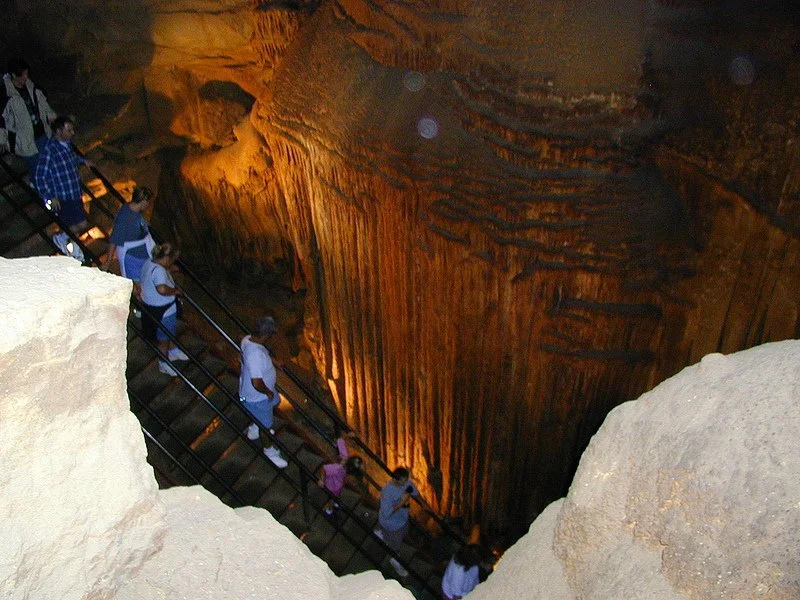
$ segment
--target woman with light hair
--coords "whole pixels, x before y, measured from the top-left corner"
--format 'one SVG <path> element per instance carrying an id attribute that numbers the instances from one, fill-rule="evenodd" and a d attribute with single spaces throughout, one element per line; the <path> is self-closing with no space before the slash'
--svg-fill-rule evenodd
<path id="1" fill-rule="evenodd" d="M 165 330 L 175 336 L 177 321 L 177 299 L 182 293 L 175 283 L 172 273 L 180 252 L 168 242 L 154 247 L 150 259 L 143 264 L 141 271 L 141 297 L 144 307 L 142 318 L 142 327 L 145 338 L 157 344 L 160 351 L 172 361 L 188 360 L 188 356 L 173 344 Z M 159 360 L 159 371 L 174 378 L 178 374 L 171 364 L 163 360 Z"/>

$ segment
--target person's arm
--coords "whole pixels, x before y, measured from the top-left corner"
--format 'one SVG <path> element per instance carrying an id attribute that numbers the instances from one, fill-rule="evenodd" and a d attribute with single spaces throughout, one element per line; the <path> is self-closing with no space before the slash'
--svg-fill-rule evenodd
<path id="1" fill-rule="evenodd" d="M 341 458 L 345 458 L 349 457 L 349 454 L 345 440 L 347 433 L 344 433 L 341 437 L 337 439 L 336 444 L 340 459 Z"/>
<path id="2" fill-rule="evenodd" d="M 166 284 L 160 284 L 155 286 L 158 293 L 164 296 L 178 296 L 182 293 L 177 287 L 173 287 Z"/>
<path id="3" fill-rule="evenodd" d="M 176 287 L 169 277 L 165 268 L 161 265 L 157 265 L 161 269 L 155 273 L 153 279 L 154 286 L 158 293 L 164 296 L 178 296 L 182 293 L 179 288 Z"/>
<path id="4" fill-rule="evenodd" d="M 56 119 L 58 115 L 51 107 L 48 102 L 43 90 L 37 87 L 35 92 L 38 96 L 38 102 L 40 109 L 40 116 L 50 124 Z"/>
<path id="5" fill-rule="evenodd" d="M 407 507 L 408 502 L 410 497 L 408 492 L 404 492 L 401 496 L 399 501 L 392 506 L 391 514 L 392 514 L 404 507 Z"/>
<path id="6" fill-rule="evenodd" d="M 49 175 L 52 168 L 52 157 L 49 151 L 45 150 L 40 155 L 34 174 L 34 184 L 39 194 L 42 198 L 46 206 L 51 210 L 58 211 L 60 208 L 60 202 L 56 195 Z M 48 200 L 50 204 L 48 207 Z"/>
<path id="7" fill-rule="evenodd" d="M 267 395 L 270 400 L 273 400 L 275 396 L 274 390 L 269 389 L 261 378 L 251 378 L 251 383 L 254 388 L 258 391 Z"/>
<path id="8" fill-rule="evenodd" d="M 109 268 L 116 256 L 116 250 L 117 246 L 113 243 L 109 243 L 108 249 L 104 259 L 102 267 L 107 270 Z"/>

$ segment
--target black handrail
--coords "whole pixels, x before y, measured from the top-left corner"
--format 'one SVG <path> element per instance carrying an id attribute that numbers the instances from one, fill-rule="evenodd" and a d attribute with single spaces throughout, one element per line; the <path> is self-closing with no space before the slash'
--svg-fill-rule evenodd
<path id="1" fill-rule="evenodd" d="M 204 472 L 208 473 L 219 484 L 224 487 L 227 493 L 229 494 L 242 506 L 247 504 L 232 487 L 227 484 L 216 472 L 211 465 L 208 464 L 202 459 L 177 435 L 169 424 L 165 423 L 157 413 L 146 403 L 141 400 L 136 394 L 129 390 L 128 395 L 148 416 L 157 422 L 161 429 L 169 434 L 171 439 L 177 442 L 184 451 L 200 464 Z"/>
<path id="2" fill-rule="evenodd" d="M 289 369 L 283 366 L 277 366 L 281 371 L 286 374 L 295 385 L 343 431 L 352 431 L 351 427 L 345 422 L 337 412 L 333 410 L 317 397 L 299 377 Z M 238 326 L 243 333 L 250 334 L 250 330 L 221 299 L 217 297 L 185 263 L 178 261 L 180 268 L 210 297 L 232 322 Z M 453 538 L 463 546 L 470 543 L 464 535 L 454 530 L 451 526 L 419 499 L 415 497 L 415 501 L 426 514 L 430 515 L 440 528 L 449 536 Z M 389 476 L 391 471 L 383 460 L 364 443 L 357 435 L 354 439 L 357 446 Z M 103 184 L 106 190 L 121 203 L 125 203 L 124 199 L 112 184 L 97 167 L 93 166 L 89 169 Z M 304 419 L 312 425 L 328 443 L 335 446 L 335 441 L 319 430 L 318 426 L 312 419 L 308 418 L 298 405 L 285 391 L 278 386 L 278 391 L 282 393 Z M 203 310 L 201 313 L 207 322 L 220 332 L 226 340 L 237 352 L 241 352 L 239 345 L 208 315 Z M 372 478 L 367 478 L 377 489 L 381 488 Z M 151 229 L 154 239 L 157 237 Z M 195 301 L 191 301 L 192 305 L 196 305 Z M 94 197 L 87 187 L 88 192 Z"/>
<path id="3" fill-rule="evenodd" d="M 186 476 L 196 484 L 200 485 L 199 480 L 175 457 L 144 427 L 140 426 L 141 429 L 145 436 L 157 447 L 177 466 L 183 471 Z"/>

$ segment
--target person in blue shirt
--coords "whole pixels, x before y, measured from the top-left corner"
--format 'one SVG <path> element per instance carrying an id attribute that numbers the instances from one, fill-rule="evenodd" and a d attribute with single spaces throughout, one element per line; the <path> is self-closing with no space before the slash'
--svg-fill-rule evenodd
<path id="1" fill-rule="evenodd" d="M 382 488 L 380 496 L 379 521 L 380 530 L 378 534 L 389 547 L 396 552 L 399 552 L 408 529 L 411 496 L 419 498 L 419 493 L 415 485 L 411 482 L 409 470 L 404 467 L 398 467 L 391 474 L 392 479 Z M 395 558 L 391 558 L 390 563 L 400 576 L 405 576 L 409 573 Z"/>
<path id="2" fill-rule="evenodd" d="M 154 195 L 148 187 L 137 187 L 134 191 L 130 202 L 122 206 L 116 214 L 110 239 L 109 248 L 104 261 L 103 267 L 107 270 L 115 258 L 119 261 L 120 273 L 123 277 L 133 280 L 137 289 L 142 267 L 149 258 L 155 243 L 149 231 L 149 227 L 143 213 L 149 205 Z"/>
<path id="3" fill-rule="evenodd" d="M 81 233 L 88 228 L 87 214 L 83 208 L 81 182 L 78 166 L 82 164 L 92 167 L 93 163 L 77 155 L 72 144 L 72 140 L 75 134 L 75 123 L 70 117 L 60 116 L 53 121 L 53 137 L 46 142 L 40 154 L 34 174 L 34 185 L 48 209 L 54 211 L 74 233 Z"/>

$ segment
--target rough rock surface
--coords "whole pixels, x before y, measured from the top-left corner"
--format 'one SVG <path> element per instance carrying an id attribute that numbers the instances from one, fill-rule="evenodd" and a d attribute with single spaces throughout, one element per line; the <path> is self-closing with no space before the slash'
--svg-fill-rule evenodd
<path id="1" fill-rule="evenodd" d="M 312 554 L 304 544 L 265 510 L 251 506 L 233 510 L 202 488 L 173 488 L 160 493 L 166 505 L 167 532 L 161 551 L 143 566 L 137 574 L 123 584 L 116 596 L 116 600 L 141 600 L 190 597 L 199 600 L 259 598 L 266 600 L 406 600 L 414 597 L 394 580 L 385 580 L 379 572 L 373 571 L 337 578 L 322 560 Z"/>
<path id="2" fill-rule="evenodd" d="M 534 523 L 529 533 L 505 556 L 495 574 L 469 598 L 506 599 L 500 583 L 514 577 L 531 594 L 525 597 L 551 600 L 616 598 L 672 600 L 694 598 L 750 600 L 786 600 L 800 597 L 800 562 L 797 551 L 800 541 L 800 455 L 797 451 L 797 432 L 800 428 L 800 341 L 768 344 L 732 355 L 711 354 L 633 402 L 625 403 L 611 412 L 585 452 L 566 500 L 551 505 Z M 522 556 L 537 562 L 527 571 L 521 568 Z"/>
<path id="3" fill-rule="evenodd" d="M 164 533 L 163 508 L 152 472 L 146 461 L 146 451 L 138 421 L 128 408 L 125 377 L 126 345 L 125 327 L 131 286 L 130 281 L 79 266 L 73 259 L 64 257 L 47 259 L 0 260 L 0 465 L 0 596 L 7 599 L 38 598 L 78 599 L 111 597 L 122 580 L 139 568 L 144 560 L 157 551 Z"/>

